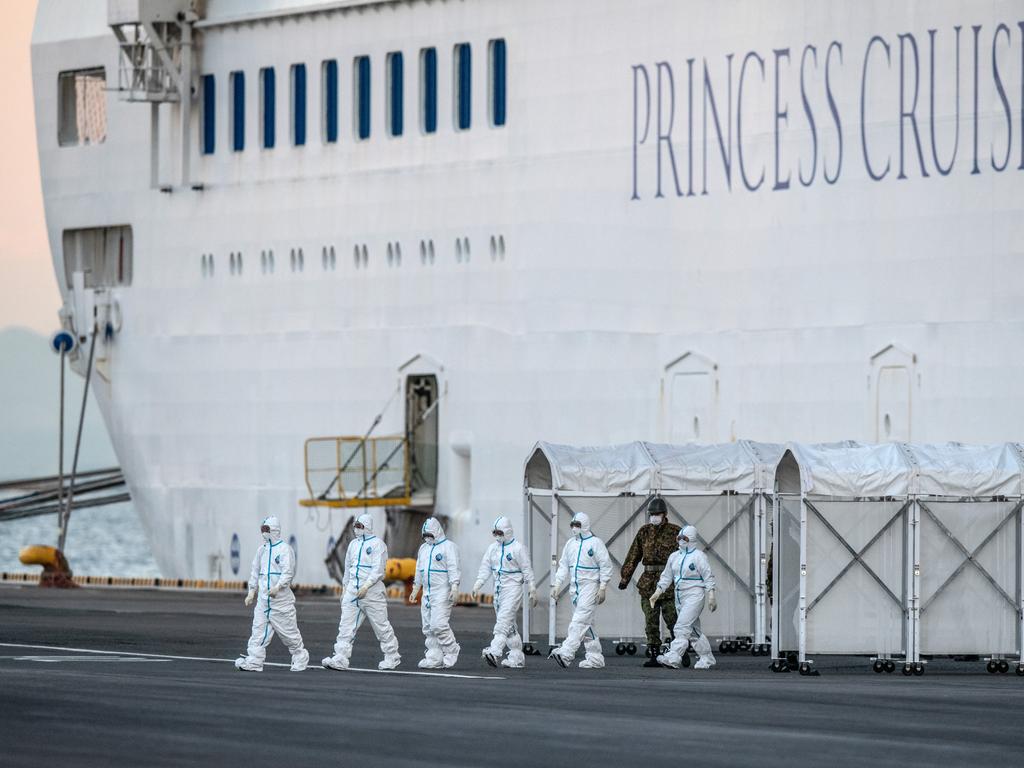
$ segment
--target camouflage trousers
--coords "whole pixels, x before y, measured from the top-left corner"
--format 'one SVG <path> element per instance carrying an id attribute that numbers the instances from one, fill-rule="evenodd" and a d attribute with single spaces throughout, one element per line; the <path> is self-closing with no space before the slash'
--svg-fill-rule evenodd
<path id="1" fill-rule="evenodd" d="M 677 611 L 674 599 L 674 590 L 665 593 L 653 607 L 649 603 L 648 598 L 641 597 L 641 605 L 645 618 L 645 632 L 648 645 L 660 649 L 662 641 L 659 619 L 663 617 L 667 628 L 674 638 L 673 629 L 677 620 Z"/>

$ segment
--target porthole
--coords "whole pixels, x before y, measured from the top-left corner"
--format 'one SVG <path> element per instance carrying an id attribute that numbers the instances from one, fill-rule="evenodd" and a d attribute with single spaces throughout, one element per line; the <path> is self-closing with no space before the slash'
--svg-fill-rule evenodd
<path id="1" fill-rule="evenodd" d="M 366 244 L 363 244 L 361 249 L 362 263 L 364 268 L 368 266 L 368 248 Z"/>
<path id="2" fill-rule="evenodd" d="M 428 259 L 430 264 L 433 264 L 435 260 L 435 249 L 433 240 L 429 240 L 428 245 Z"/>
<path id="3" fill-rule="evenodd" d="M 328 267 L 328 253 L 325 245 L 322 249 L 322 270 L 326 271 Z"/>
<path id="4" fill-rule="evenodd" d="M 243 271 L 243 256 L 241 252 L 237 252 L 237 272 L 240 276 Z"/>
<path id="5" fill-rule="evenodd" d="M 425 265 L 427 260 L 427 252 L 426 245 L 425 241 L 421 240 L 419 244 L 419 248 L 421 261 L 421 265 Z M 204 263 L 204 270 L 205 268 L 205 261 Z"/>
<path id="6" fill-rule="evenodd" d="M 353 254 L 354 264 L 357 269 L 361 266 L 361 256 L 360 249 L 357 244 L 354 248 Z"/>
<path id="7" fill-rule="evenodd" d="M 230 252 L 229 257 L 229 261 L 230 265 L 229 270 L 231 275 L 236 275 L 236 263 L 235 256 L 234 252 Z"/>
<path id="8" fill-rule="evenodd" d="M 463 241 L 463 248 L 464 260 L 468 263 L 470 259 L 470 242 L 468 237 L 464 237 L 462 243 Z"/>
<path id="9" fill-rule="evenodd" d="M 506 248 L 505 247 L 505 242 L 502 234 L 498 239 L 498 256 L 500 261 L 504 261 Z"/>
<path id="10" fill-rule="evenodd" d="M 275 262 L 274 253 L 272 249 L 268 253 L 268 262 L 269 272 L 273 275 L 275 268 Z"/>
<path id="11" fill-rule="evenodd" d="M 292 272 L 296 272 L 296 253 L 293 247 L 290 251 L 290 268 Z"/>
<path id="12" fill-rule="evenodd" d="M 264 249 L 260 254 L 261 268 L 261 272 L 265 275 L 267 272 L 268 267 L 267 258 L 267 254 Z"/>
<path id="13" fill-rule="evenodd" d="M 214 274 L 214 258 L 213 254 L 208 254 L 208 273 L 211 278 Z"/>
<path id="14" fill-rule="evenodd" d="M 298 271 L 302 272 L 304 269 L 304 249 L 299 248 L 297 253 L 298 261 Z"/>
<path id="15" fill-rule="evenodd" d="M 395 262 L 396 266 L 400 267 L 401 265 L 402 257 L 401 244 L 396 242 L 395 245 Z"/>
<path id="16" fill-rule="evenodd" d="M 490 255 L 492 262 L 496 261 L 497 257 L 497 243 L 496 238 L 492 235 L 489 242 L 490 250 Z"/>
<path id="17" fill-rule="evenodd" d="M 336 268 L 336 253 L 335 248 L 332 244 L 329 249 L 329 258 L 330 268 L 333 272 Z"/>
<path id="18" fill-rule="evenodd" d="M 393 266 L 394 260 L 394 256 L 393 247 L 390 241 L 387 245 L 386 253 L 387 263 L 389 267 Z"/>
<path id="19" fill-rule="evenodd" d="M 699 417 L 694 416 L 693 421 L 693 434 L 695 439 L 700 437 L 700 424 Z"/>
<path id="20" fill-rule="evenodd" d="M 455 244 L 455 254 L 457 264 L 462 262 L 462 240 L 457 238 Z"/>
<path id="21" fill-rule="evenodd" d="M 884 429 L 886 438 L 889 438 L 891 435 L 892 427 L 892 423 L 891 419 L 890 414 L 886 413 L 884 417 Z"/>
<path id="22" fill-rule="evenodd" d="M 208 273 L 207 260 L 206 254 L 201 254 L 201 273 L 202 277 L 206 277 Z"/>

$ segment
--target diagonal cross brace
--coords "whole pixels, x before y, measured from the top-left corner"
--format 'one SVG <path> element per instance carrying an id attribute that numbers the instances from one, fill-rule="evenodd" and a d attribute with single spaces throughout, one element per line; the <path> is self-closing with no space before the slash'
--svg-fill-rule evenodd
<path id="1" fill-rule="evenodd" d="M 965 558 L 946 580 L 938 587 L 921 607 L 922 614 L 943 591 L 964 569 L 969 564 L 973 565 L 980 572 L 1015 611 L 1019 610 L 1015 602 L 990 574 L 975 558 L 981 551 L 1002 529 L 1007 523 L 1019 513 L 1024 505 L 1024 500 L 1020 500 L 1003 519 L 978 545 L 973 552 L 969 552 L 966 548 L 938 518 L 925 503 L 919 501 L 919 505 L 962 554 Z"/>
<path id="2" fill-rule="evenodd" d="M 706 542 L 704 549 L 705 554 L 713 556 L 747 593 L 754 597 L 754 591 L 748 584 L 712 547 L 739 518 L 751 508 L 755 498 L 753 495 L 748 501 L 726 524 L 710 542 Z M 685 525 L 689 524 L 666 498 L 667 505 Z"/>
<path id="3" fill-rule="evenodd" d="M 856 563 L 860 563 L 875 579 L 881 583 L 878 577 L 868 565 L 864 562 L 863 557 L 867 552 L 893 524 L 897 520 L 904 515 L 911 502 L 907 501 L 900 508 L 876 534 L 863 546 L 859 552 L 854 552 L 839 533 L 825 521 L 823 515 L 808 502 L 808 505 L 823 521 L 832 532 L 847 548 L 851 553 L 853 557 L 839 572 L 819 593 L 806 609 L 806 613 L 810 612 L 814 607 Z M 902 610 L 904 606 L 901 601 L 882 583 L 883 588 Z"/>

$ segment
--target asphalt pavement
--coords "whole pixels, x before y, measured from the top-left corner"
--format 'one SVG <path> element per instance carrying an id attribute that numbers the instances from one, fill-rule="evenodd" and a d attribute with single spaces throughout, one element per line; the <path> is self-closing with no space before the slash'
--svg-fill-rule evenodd
<path id="1" fill-rule="evenodd" d="M 817 659 L 820 677 L 770 673 L 767 658 L 724 655 L 712 671 L 643 669 L 642 658 L 609 654 L 605 670 L 562 669 L 542 656 L 528 657 L 526 670 L 493 669 L 479 658 L 494 616 L 489 607 L 457 607 L 452 622 L 463 649 L 459 663 L 445 675 L 417 670 L 423 647 L 418 608 L 392 603 L 389 610 L 404 656 L 397 674 L 376 672 L 380 652 L 368 625 L 357 635 L 352 665 L 367 671 L 332 672 L 315 665 L 333 646 L 339 611 L 337 598 L 309 595 L 298 600 L 299 623 L 314 666 L 302 674 L 288 671 L 286 649 L 275 639 L 263 673 L 239 673 L 231 663 L 244 649 L 252 617 L 239 594 L 110 589 L 46 590 L 33 586 L 1 586 L 0 599 L 0 765 L 7 766 L 371 766 L 661 766 L 940 765 L 1003 766 L 1024 764 L 1024 676 L 987 674 L 982 663 L 933 662 L 924 677 L 873 674 L 865 659 Z"/>

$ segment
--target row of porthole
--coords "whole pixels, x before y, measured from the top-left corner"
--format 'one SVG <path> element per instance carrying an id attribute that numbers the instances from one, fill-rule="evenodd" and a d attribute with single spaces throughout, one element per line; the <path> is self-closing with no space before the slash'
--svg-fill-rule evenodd
<path id="1" fill-rule="evenodd" d="M 503 235 L 490 235 L 490 257 L 492 262 L 505 261 L 506 245 Z M 471 245 L 468 236 L 455 239 L 455 263 L 469 263 L 471 256 Z M 400 267 L 402 262 L 402 248 L 398 241 L 387 242 L 386 255 L 388 267 Z M 436 255 L 434 241 L 431 239 L 419 241 L 420 260 L 423 265 L 434 264 Z M 353 251 L 354 264 L 357 269 L 368 267 L 369 251 L 366 243 L 355 245 Z M 335 246 L 322 247 L 322 267 L 324 271 L 334 271 L 337 264 Z M 304 251 L 301 247 L 290 249 L 290 267 L 292 272 L 304 272 Z M 260 256 L 262 274 L 273 274 L 275 270 L 275 261 L 274 250 L 262 250 Z M 243 271 L 243 256 L 241 252 L 231 252 L 229 258 L 230 275 L 241 275 Z M 214 255 L 205 253 L 201 257 L 201 272 L 203 277 L 212 277 L 214 273 Z"/>

